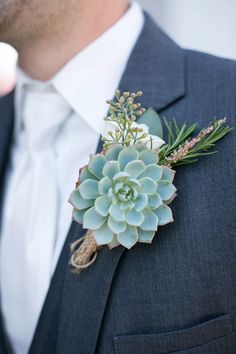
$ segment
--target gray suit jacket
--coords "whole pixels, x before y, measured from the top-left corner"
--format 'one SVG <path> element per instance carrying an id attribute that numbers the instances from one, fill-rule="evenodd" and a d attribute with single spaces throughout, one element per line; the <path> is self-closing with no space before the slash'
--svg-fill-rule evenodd
<path id="1" fill-rule="evenodd" d="M 104 247 L 95 264 L 79 276 L 72 273 L 68 264 L 70 254 L 69 244 L 84 233 L 78 224 L 73 223 L 64 246 L 38 325 L 29 354 L 157 354 L 162 353 L 195 354 L 200 353 L 229 354 L 236 353 L 236 274 L 235 179 L 235 131 L 218 144 L 218 155 L 203 158 L 196 164 L 178 168 L 175 184 L 178 189 L 178 196 L 172 204 L 175 222 L 159 229 L 152 245 L 139 244 L 129 251 L 119 247 L 111 251 Z M 228 117 L 228 123 L 234 125 L 236 113 L 236 63 L 192 51 L 183 50 L 170 40 L 146 14 L 145 26 L 131 56 L 120 84 L 120 90 L 144 91 L 143 106 L 152 106 L 163 116 L 177 119 L 180 124 L 185 121 L 196 122 L 205 127 L 214 117 Z M 6 169 L 9 159 L 14 114 L 13 109 L 13 93 L 0 99 L 0 180 L 2 193 Z M 0 353 L 10 353 L 10 347 L 2 324 L 0 331 Z"/>

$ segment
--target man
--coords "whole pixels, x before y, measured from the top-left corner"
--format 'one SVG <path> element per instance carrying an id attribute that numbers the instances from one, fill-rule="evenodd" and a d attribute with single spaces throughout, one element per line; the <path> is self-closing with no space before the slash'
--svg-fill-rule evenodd
<path id="1" fill-rule="evenodd" d="M 122 91 L 143 91 L 142 103 L 144 107 L 153 107 L 163 117 L 176 118 L 180 124 L 186 121 L 205 127 L 214 117 L 221 118 L 226 115 L 231 126 L 236 113 L 236 63 L 181 49 L 167 37 L 139 7 L 135 2 L 130 6 L 126 0 L 94 0 L 46 1 L 0 0 L 0 39 L 14 46 L 19 53 L 16 90 L 0 100 L 0 171 L 1 193 L 1 245 L 0 262 L 1 316 L 0 353 L 33 354 L 97 354 L 222 353 L 236 353 L 236 284 L 235 191 L 235 146 L 234 131 L 218 144 L 218 154 L 202 160 L 197 164 L 179 168 L 175 179 L 178 195 L 173 204 L 174 223 L 160 229 L 151 245 L 140 244 L 128 252 L 121 246 L 111 251 L 103 247 L 95 264 L 79 275 L 72 273 L 69 264 L 70 255 L 69 245 L 84 233 L 78 223 L 71 223 L 71 207 L 66 201 L 77 179 L 79 168 L 87 163 L 89 154 L 101 149 L 99 138 L 107 108 L 105 100 L 112 97 L 117 87 Z"/>

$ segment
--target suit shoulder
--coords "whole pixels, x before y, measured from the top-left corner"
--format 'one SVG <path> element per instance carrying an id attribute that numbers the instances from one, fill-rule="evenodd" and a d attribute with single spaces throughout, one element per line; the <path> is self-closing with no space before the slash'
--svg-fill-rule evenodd
<path id="1" fill-rule="evenodd" d="M 214 63 L 223 66 L 230 66 L 234 67 L 234 71 L 236 68 L 236 60 L 220 57 L 215 55 L 190 49 L 184 49 L 189 59 L 193 61 L 198 62 L 198 61 L 202 62 L 202 61 L 209 64 L 210 62 L 211 64 Z"/>
<path id="2" fill-rule="evenodd" d="M 198 76 L 205 81 L 210 81 L 215 83 L 218 82 L 221 84 L 225 83 L 229 88 L 236 87 L 236 61 L 234 60 L 222 58 L 212 55 L 205 53 L 199 52 L 192 50 L 185 50 L 186 57 L 187 70 L 191 79 L 191 76 L 195 77 Z"/>

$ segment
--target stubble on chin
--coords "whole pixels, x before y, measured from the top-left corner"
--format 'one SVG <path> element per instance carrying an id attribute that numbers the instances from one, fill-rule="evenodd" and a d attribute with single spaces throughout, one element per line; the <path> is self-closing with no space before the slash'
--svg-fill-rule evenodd
<path id="1" fill-rule="evenodd" d="M 4 41 L 8 42 L 8 39 L 10 42 L 12 35 L 13 37 L 14 31 L 16 34 L 18 30 L 22 30 L 19 27 L 17 30 L 17 18 L 19 15 L 22 9 L 22 7 L 24 0 L 0 0 L 0 41 Z"/>

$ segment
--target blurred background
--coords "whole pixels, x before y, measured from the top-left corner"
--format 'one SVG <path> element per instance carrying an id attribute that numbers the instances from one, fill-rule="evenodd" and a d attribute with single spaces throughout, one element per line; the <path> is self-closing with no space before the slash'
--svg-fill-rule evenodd
<path id="1" fill-rule="evenodd" d="M 236 0 L 138 0 L 141 4 L 154 18 L 162 29 L 181 46 L 207 52 L 219 56 L 236 59 Z M 8 45 L 0 43 L 0 96 L 11 90 L 14 85 L 15 69 L 17 54 L 13 48 Z"/>

